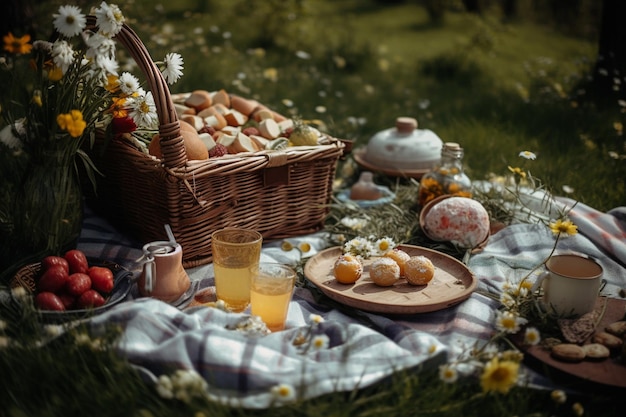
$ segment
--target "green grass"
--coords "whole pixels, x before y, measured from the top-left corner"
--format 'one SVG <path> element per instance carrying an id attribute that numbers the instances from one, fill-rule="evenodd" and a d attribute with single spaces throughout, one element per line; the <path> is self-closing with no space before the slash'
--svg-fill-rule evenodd
<path id="1" fill-rule="evenodd" d="M 562 193 L 562 185 L 575 189 L 573 197 L 602 211 L 624 204 L 626 194 L 622 178 L 626 177 L 624 159 L 610 158 L 609 151 L 624 155 L 624 139 L 613 125 L 625 118 L 613 96 L 598 102 L 583 84 L 595 59 L 596 41 L 567 37 L 548 27 L 525 21 L 504 25 L 496 16 L 483 19 L 457 12 L 448 12 L 442 25 L 433 25 L 419 3 L 410 2 L 384 7 L 374 2 L 305 2 L 301 9 L 297 1 L 257 3 L 254 8 L 238 2 L 229 6 L 220 2 L 206 14 L 187 12 L 185 20 L 162 14 L 151 22 L 133 21 L 156 58 L 174 48 L 182 53 L 186 61 L 185 75 L 173 91 L 187 91 L 197 88 L 215 89 L 220 88 L 257 98 L 280 111 L 323 120 L 332 134 L 355 141 L 357 146 L 365 145 L 373 134 L 392 125 L 398 115 L 416 116 L 422 127 L 435 131 L 443 140 L 460 142 L 466 151 L 466 164 L 473 179 L 482 179 L 491 172 L 503 174 L 507 165 L 518 165 L 517 152 L 529 149 L 539 155 L 531 170 L 552 187 L 555 193 Z M 150 37 L 165 20 L 175 28 L 175 38 L 159 46 L 150 41 Z M 263 78 L 263 70 L 271 67 L 278 69 L 278 81 L 270 82 Z M 266 49 L 263 57 L 251 55 L 248 51 L 261 45 Z M 355 126 L 348 121 L 348 117 L 361 117 L 366 123 Z M 296 50 L 311 54 L 310 60 L 295 58 Z M 296 107 L 286 108 L 282 99 L 290 99 Z M 299 19 L 290 20 L 287 11 L 294 10 Z M 334 65 L 338 56 L 345 61 L 345 67 Z M 317 113 L 316 106 L 325 106 L 326 113 Z M 225 31 L 232 35 L 226 43 L 222 37 Z M 195 27 L 203 29 L 201 34 L 190 32 Z M 207 29 L 211 25 L 220 28 L 214 33 Z M 202 39 L 206 46 L 193 46 Z"/>
<path id="2" fill-rule="evenodd" d="M 523 20 L 505 25 L 494 15 L 483 20 L 450 10 L 442 24 L 432 24 L 420 2 L 405 1 L 398 5 L 382 7 L 380 2 L 351 0 L 302 2 L 295 0 L 242 1 L 214 0 L 203 11 L 197 8 L 201 1 L 185 0 L 159 5 L 150 0 L 137 0 L 121 5 L 130 25 L 138 32 L 156 60 L 173 50 L 185 57 L 185 75 L 172 92 L 219 88 L 258 99 L 279 111 L 323 121 L 333 135 L 355 141 L 355 146 L 364 146 L 374 133 L 393 125 L 396 116 L 415 116 L 423 127 L 433 130 L 445 141 L 457 141 L 465 148 L 468 173 L 474 179 L 483 179 L 490 173 L 505 174 L 508 166 L 521 164 L 517 154 L 524 149 L 538 153 L 530 171 L 560 194 L 563 184 L 575 188 L 573 197 L 603 211 L 625 204 L 626 159 L 611 158 L 609 152 L 626 155 L 625 140 L 613 124 L 625 122 L 615 97 L 596 98 L 583 83 L 595 59 L 596 41 L 567 37 L 548 27 Z M 553 405 L 548 392 L 517 388 L 508 395 L 482 395 L 476 383 L 443 385 L 434 374 L 410 373 L 359 392 L 333 394 L 283 408 L 251 413 L 214 404 L 201 404 L 204 415 L 348 416 L 427 415 L 432 416 L 571 415 L 572 398 L 563 406 Z M 89 402 L 88 411 L 102 415 L 115 415 L 125 409 L 128 415 L 154 415 L 193 414 L 194 409 L 179 403 L 160 401 L 148 387 L 137 387 L 134 378 L 114 355 L 88 353 L 86 360 L 64 377 L 82 381 L 68 414 L 80 412 L 81 398 Z M 46 388 L 42 396 L 33 394 L 32 387 L 42 381 L 49 386 L 58 384 L 62 368 L 48 366 L 49 350 L 16 350 L 19 361 L 0 360 L 0 374 L 34 375 L 38 378 L 4 378 L 0 399 L 19 406 L 4 408 L 0 415 L 59 415 L 65 405 Z M 609 415 L 617 410 L 599 411 L 608 396 L 602 395 L 581 399 L 589 415 Z M 120 382 L 106 388 L 120 393 L 114 408 L 107 405 L 112 397 L 90 395 L 101 390 L 104 376 Z M 38 19 L 49 28 L 51 12 L 65 1 L 55 0 L 38 6 Z M 54 358 L 71 363 L 74 352 L 64 344 L 55 345 Z M 277 81 L 269 80 L 262 75 L 267 68 L 277 69 Z M 311 59 L 296 58 L 297 50 L 310 53 Z M 93 375 L 86 371 L 95 366 L 103 370 Z M 84 9 L 98 2 L 80 1 Z M 285 106 L 283 99 L 293 100 L 294 107 Z M 250 52 L 263 46 L 264 55 Z"/>

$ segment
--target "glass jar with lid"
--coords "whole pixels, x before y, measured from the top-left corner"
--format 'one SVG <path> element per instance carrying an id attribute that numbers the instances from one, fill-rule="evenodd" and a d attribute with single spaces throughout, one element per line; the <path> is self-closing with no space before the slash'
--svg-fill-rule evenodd
<path id="1" fill-rule="evenodd" d="M 441 161 L 439 165 L 431 171 L 423 175 L 420 181 L 420 185 L 418 195 L 418 205 L 423 207 L 427 203 L 437 197 L 444 195 L 450 195 L 468 197 L 472 197 L 471 188 L 471 181 L 464 171 L 463 166 L 463 159 L 464 153 L 463 149 L 458 143 L 452 142 L 445 142 L 441 152 Z"/>

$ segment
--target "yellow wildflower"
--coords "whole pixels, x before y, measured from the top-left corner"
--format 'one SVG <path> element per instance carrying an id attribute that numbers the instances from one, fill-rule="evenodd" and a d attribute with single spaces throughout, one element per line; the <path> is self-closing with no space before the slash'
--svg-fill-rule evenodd
<path id="1" fill-rule="evenodd" d="M 48 79 L 53 82 L 59 81 L 63 76 L 63 72 L 61 68 L 56 66 L 53 66 L 48 69 Z"/>
<path id="2" fill-rule="evenodd" d="M 106 90 L 111 93 L 116 93 L 120 88 L 120 81 L 118 76 L 113 74 L 108 74 L 107 77 L 107 81 L 105 87 Z"/>
<path id="3" fill-rule="evenodd" d="M 41 90 L 35 90 L 34 92 L 33 90 L 32 101 L 33 103 L 39 107 L 42 107 L 43 103 L 42 104 Z"/>
<path id="4" fill-rule="evenodd" d="M 81 136 L 83 132 L 86 127 L 86 123 L 83 119 L 82 111 L 78 110 L 71 110 L 70 113 L 62 114 L 57 115 L 57 122 L 59 126 L 62 130 L 66 130 L 72 137 L 77 137 Z"/>
<path id="5" fill-rule="evenodd" d="M 519 369 L 519 363 L 514 361 L 505 360 L 501 361 L 498 357 L 494 357 L 491 361 L 487 363 L 480 378 L 480 382 L 483 392 L 489 392 L 494 391 L 506 394 L 517 381 Z"/>
<path id="6" fill-rule="evenodd" d="M 114 118 L 124 118 L 128 116 L 128 110 L 125 106 L 126 102 L 126 98 L 122 97 L 118 98 L 119 97 L 112 97 L 112 103 L 108 110 Z"/>
<path id="7" fill-rule="evenodd" d="M 17 54 L 27 54 L 31 52 L 32 48 L 32 44 L 30 44 L 31 36 L 27 34 L 21 37 L 17 38 L 10 32 L 3 37 L 4 45 L 4 50 L 10 53 Z"/>
<path id="8" fill-rule="evenodd" d="M 555 222 L 549 224 L 549 226 L 552 232 L 556 235 L 560 235 L 564 233 L 568 235 L 574 235 L 578 233 L 577 227 L 574 223 L 568 220 L 562 220 L 560 219 Z"/>
<path id="9" fill-rule="evenodd" d="M 513 176 L 518 177 L 524 179 L 526 178 L 526 172 L 522 170 L 522 169 L 518 167 L 514 167 L 508 166 L 509 171 L 510 171 L 515 175 Z"/>

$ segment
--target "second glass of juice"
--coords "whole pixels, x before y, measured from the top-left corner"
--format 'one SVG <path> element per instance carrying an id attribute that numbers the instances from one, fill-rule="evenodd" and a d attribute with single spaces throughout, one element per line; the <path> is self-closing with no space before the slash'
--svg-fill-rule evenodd
<path id="1" fill-rule="evenodd" d="M 243 312 L 250 303 L 251 268 L 256 268 L 259 263 L 262 244 L 262 235 L 255 230 L 239 228 L 225 228 L 212 233 L 212 248 L 216 295 L 217 299 L 225 302 L 230 310 L 237 312 Z"/>
<path id="2" fill-rule="evenodd" d="M 284 329 L 289 306 L 292 296 L 296 278 L 296 273 L 291 267 L 282 264 L 262 262 L 256 268 L 252 268 L 252 280 L 250 298 L 251 314 L 260 317 L 271 332 L 279 331 Z"/>

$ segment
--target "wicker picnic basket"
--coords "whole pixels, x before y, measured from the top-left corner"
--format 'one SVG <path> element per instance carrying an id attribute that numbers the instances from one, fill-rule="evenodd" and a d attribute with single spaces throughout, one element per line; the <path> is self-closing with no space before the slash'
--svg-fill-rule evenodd
<path id="1" fill-rule="evenodd" d="M 142 242 L 166 239 L 164 224 L 169 224 L 177 240 L 183 248 L 183 263 L 185 267 L 193 267 L 211 262 L 211 232 L 224 227 L 245 227 L 257 230 L 268 240 L 288 238 L 321 230 L 328 214 L 334 176 L 338 161 L 346 147 L 344 142 L 329 136 L 326 144 L 315 146 L 295 146 L 279 151 L 261 151 L 236 154 L 202 160 L 188 160 L 180 131 L 180 124 L 167 83 L 142 42 L 132 29 L 125 25 L 115 39 L 122 44 L 136 62 L 147 79 L 148 87 L 154 96 L 159 122 L 160 143 L 163 159 L 159 160 L 143 152 L 124 138 L 109 138 L 101 131 L 91 152 L 94 163 L 105 176 L 99 176 L 94 204 L 109 220 Z M 95 28 L 95 18 L 89 17 L 88 24 Z"/>

